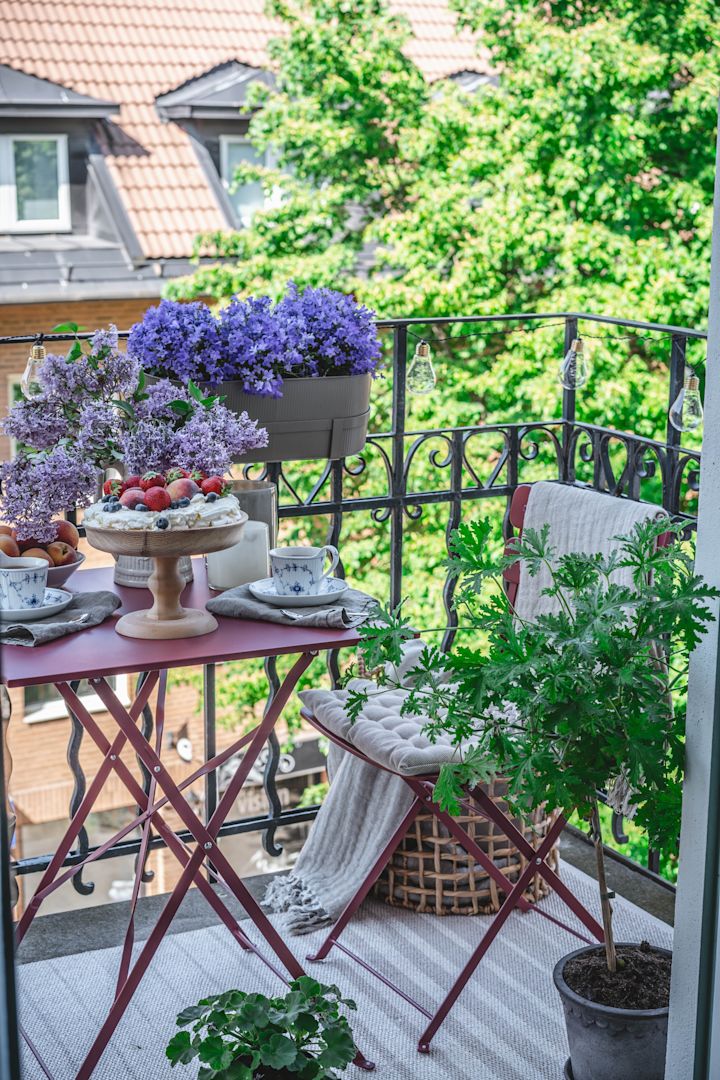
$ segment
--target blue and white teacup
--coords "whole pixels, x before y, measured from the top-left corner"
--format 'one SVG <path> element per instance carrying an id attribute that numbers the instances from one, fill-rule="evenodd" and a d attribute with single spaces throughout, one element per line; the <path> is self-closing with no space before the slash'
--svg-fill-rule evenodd
<path id="1" fill-rule="evenodd" d="M 317 595 L 321 590 L 323 581 L 332 573 L 339 560 L 338 550 L 333 545 L 327 545 L 321 548 L 306 546 L 284 547 L 271 549 L 270 554 L 271 571 L 277 593 L 281 595 Z M 331 564 L 327 570 L 323 571 L 325 557 L 329 554 L 331 558 Z"/>
<path id="2" fill-rule="evenodd" d="M 22 556 L 18 558 L 5 557 L 0 564 L 0 611 L 37 608 L 44 603 L 49 564 L 43 559 Z"/>

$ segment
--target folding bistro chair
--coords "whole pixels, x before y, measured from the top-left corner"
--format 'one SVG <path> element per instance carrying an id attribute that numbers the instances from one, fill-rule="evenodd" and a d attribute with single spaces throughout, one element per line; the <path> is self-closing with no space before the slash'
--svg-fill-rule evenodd
<path id="1" fill-rule="evenodd" d="M 494 824 L 528 861 L 514 885 L 456 820 L 442 811 L 433 798 L 433 788 L 439 772 L 438 755 L 451 761 L 453 748 L 449 745 L 429 747 L 427 738 L 419 735 L 422 721 L 390 714 L 379 723 L 375 720 L 357 721 L 353 726 L 336 698 L 328 707 L 302 708 L 303 718 L 334 743 L 365 762 L 401 779 L 413 793 L 413 802 L 388 844 L 316 953 L 309 960 L 322 961 L 335 946 L 418 1010 L 428 1022 L 418 1041 L 418 1051 L 428 1054 L 431 1041 L 485 954 L 514 910 L 533 911 L 588 944 L 603 941 L 603 929 L 546 862 L 566 823 L 566 819 L 559 813 L 538 847 L 534 848 L 517 826 L 481 788 L 466 791 L 465 808 Z M 474 951 L 436 1011 L 432 1013 L 340 942 L 341 934 L 370 891 L 413 821 L 421 811 L 430 811 L 472 858 L 495 880 L 505 899 L 480 943 Z M 589 938 L 526 900 L 523 894 L 535 874 L 540 874 L 593 938 Z M 510 523 L 521 533 L 530 491 L 529 484 L 516 489 L 511 503 Z M 511 603 L 515 601 L 519 584 L 519 567 L 516 563 L 505 574 L 506 590 Z M 428 763 L 433 757 L 436 764 L 431 769 Z"/>

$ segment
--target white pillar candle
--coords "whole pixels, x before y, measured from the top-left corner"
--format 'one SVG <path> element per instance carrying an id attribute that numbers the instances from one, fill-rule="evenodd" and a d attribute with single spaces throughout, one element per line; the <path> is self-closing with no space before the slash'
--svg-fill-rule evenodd
<path id="1" fill-rule="evenodd" d="M 269 576 L 269 532 L 267 523 L 249 520 L 245 524 L 240 542 L 230 548 L 206 555 L 208 579 L 210 587 L 217 590 L 222 590 L 263 579 Z"/>

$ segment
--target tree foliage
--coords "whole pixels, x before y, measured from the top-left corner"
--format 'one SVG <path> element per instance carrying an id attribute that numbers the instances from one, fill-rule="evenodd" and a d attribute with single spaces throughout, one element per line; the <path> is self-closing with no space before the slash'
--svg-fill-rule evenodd
<path id="1" fill-rule="evenodd" d="M 278 89 L 265 89 L 250 134 L 260 147 L 273 147 L 279 169 L 243 168 L 242 176 L 261 176 L 268 191 L 282 187 L 284 198 L 256 214 L 250 229 L 200 238 L 197 251 L 219 258 L 168 289 L 178 296 L 212 295 L 222 301 L 235 292 L 279 293 L 290 276 L 301 284 L 331 284 L 354 292 L 385 316 L 423 316 L 539 310 L 585 310 L 690 326 L 704 322 L 707 299 L 716 102 L 720 83 L 720 56 L 710 0 L 616 0 L 600 5 L 494 0 L 454 0 L 459 19 L 478 33 L 479 68 L 491 66 L 496 81 L 471 94 L 449 79 L 428 84 L 405 52 L 409 28 L 379 0 L 298 0 L 271 8 L 286 23 L 287 34 L 271 44 Z M 465 352 L 474 362 L 474 399 L 478 420 L 544 413 L 556 396 L 541 338 L 522 349 L 481 341 Z M 608 405 L 602 390 L 611 381 L 614 426 L 637 428 L 639 405 L 650 382 L 649 406 L 660 405 L 652 381 L 665 355 L 658 345 L 639 336 L 629 342 L 627 360 L 612 343 L 599 347 L 587 404 L 590 415 Z"/>

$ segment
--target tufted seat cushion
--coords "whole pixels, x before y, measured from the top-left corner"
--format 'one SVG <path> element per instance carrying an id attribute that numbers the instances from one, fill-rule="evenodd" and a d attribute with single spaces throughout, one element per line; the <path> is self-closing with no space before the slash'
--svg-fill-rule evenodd
<path id="1" fill-rule="evenodd" d="M 401 708 L 410 691 L 400 688 L 379 690 L 376 684 L 368 680 L 356 679 L 350 681 L 346 689 L 334 691 L 313 690 L 298 693 L 308 711 L 325 727 L 351 744 L 372 761 L 400 774 L 417 775 L 436 773 L 442 765 L 459 759 L 459 747 L 452 745 L 449 735 L 440 735 L 434 744 L 421 729 L 429 722 L 426 715 L 409 716 L 401 714 Z M 346 708 L 350 689 L 367 689 L 371 695 L 357 720 L 351 724 Z"/>

